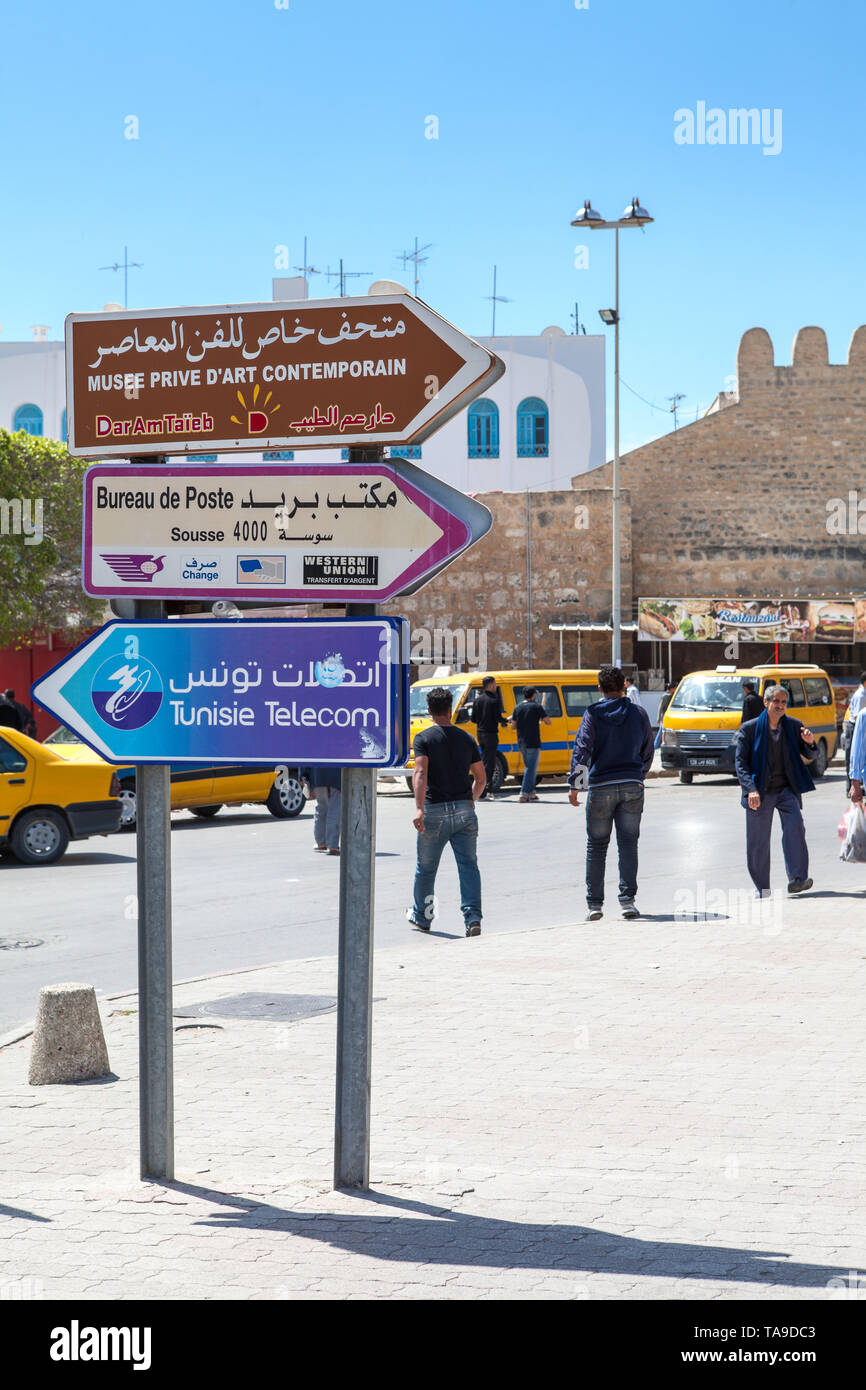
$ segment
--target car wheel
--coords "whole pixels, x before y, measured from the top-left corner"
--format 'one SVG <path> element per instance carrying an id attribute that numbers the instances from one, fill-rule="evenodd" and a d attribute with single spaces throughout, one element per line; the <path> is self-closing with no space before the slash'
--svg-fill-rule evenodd
<path id="1" fill-rule="evenodd" d="M 820 739 L 818 743 L 818 755 L 811 768 L 813 778 L 821 778 L 825 773 L 828 763 L 827 746 L 824 739 Z"/>
<path id="2" fill-rule="evenodd" d="M 412 776 L 408 776 L 405 780 L 406 782 L 407 788 L 410 794 L 414 794 L 414 780 Z"/>
<path id="3" fill-rule="evenodd" d="M 69 843 L 69 832 L 64 819 L 58 812 L 47 810 L 35 810 L 26 813 L 19 818 L 12 831 L 10 842 L 13 853 L 20 862 L 33 865 L 53 863 L 63 855 Z"/>
<path id="4" fill-rule="evenodd" d="M 120 786 L 119 799 L 121 806 L 121 818 L 120 831 L 135 831 L 136 823 L 136 793 L 134 784 L 125 783 Z"/>
<path id="5" fill-rule="evenodd" d="M 189 807 L 190 811 L 197 817 L 208 819 L 215 817 L 222 808 L 222 803 L 219 804 L 195 807 Z"/>
<path id="6" fill-rule="evenodd" d="M 690 771 L 680 771 L 679 776 L 680 782 L 685 785 L 692 785 L 694 773 Z"/>
<path id="7" fill-rule="evenodd" d="M 272 815 L 278 818 L 293 818 L 299 815 L 305 804 L 305 798 L 300 779 L 297 775 L 291 774 L 280 778 L 273 786 L 266 801 L 267 808 Z"/>

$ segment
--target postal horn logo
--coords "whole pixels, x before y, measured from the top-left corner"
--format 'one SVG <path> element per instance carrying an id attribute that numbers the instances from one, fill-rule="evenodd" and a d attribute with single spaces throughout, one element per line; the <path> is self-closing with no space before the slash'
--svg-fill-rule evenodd
<path id="1" fill-rule="evenodd" d="M 264 410 L 271 398 L 273 393 L 269 391 L 258 409 L 254 408 L 258 400 L 260 387 L 257 383 L 253 388 L 252 402 L 249 408 L 242 392 L 238 390 L 237 397 L 243 410 L 246 414 L 247 421 L 246 428 L 250 434 L 260 434 L 265 432 L 268 426 L 269 416 Z M 237 416 L 231 415 L 231 421 L 243 429 L 244 425 Z M 275 403 L 270 412 L 274 413 L 280 409 L 280 405 Z"/>
<path id="2" fill-rule="evenodd" d="M 164 569 L 164 555 L 156 556 L 152 554 L 111 554 L 101 553 L 100 557 L 123 582 L 132 583 L 151 583 L 155 575 Z"/>
<path id="3" fill-rule="evenodd" d="M 115 729 L 130 730 L 140 729 L 155 717 L 161 706 L 164 692 L 161 678 L 154 664 L 138 655 L 131 658 L 119 653 L 100 665 L 91 682 L 91 696 L 94 707 L 104 723 Z"/>

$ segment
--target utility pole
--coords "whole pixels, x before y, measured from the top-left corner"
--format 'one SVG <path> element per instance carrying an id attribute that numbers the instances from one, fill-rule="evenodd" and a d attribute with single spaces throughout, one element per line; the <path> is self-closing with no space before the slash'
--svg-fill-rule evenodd
<path id="1" fill-rule="evenodd" d="M 321 273 L 317 268 L 307 263 L 307 238 L 305 235 L 303 246 L 303 265 L 293 267 L 302 273 L 306 277 L 313 274 L 317 274 Z"/>
<path id="2" fill-rule="evenodd" d="M 674 418 L 674 430 L 677 430 L 677 417 L 679 402 L 685 398 L 684 393 L 677 393 L 666 398 L 670 403 L 670 410 Z"/>

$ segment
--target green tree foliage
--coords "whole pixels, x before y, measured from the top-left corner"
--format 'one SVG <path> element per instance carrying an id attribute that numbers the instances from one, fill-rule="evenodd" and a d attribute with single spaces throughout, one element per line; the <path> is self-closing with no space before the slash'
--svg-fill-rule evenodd
<path id="1" fill-rule="evenodd" d="M 0 646 L 25 646 L 34 632 L 63 631 L 73 638 L 77 632 L 99 625 L 104 616 L 105 602 L 87 597 L 81 587 L 81 539 L 84 462 L 72 458 L 60 442 L 17 432 L 0 431 Z"/>

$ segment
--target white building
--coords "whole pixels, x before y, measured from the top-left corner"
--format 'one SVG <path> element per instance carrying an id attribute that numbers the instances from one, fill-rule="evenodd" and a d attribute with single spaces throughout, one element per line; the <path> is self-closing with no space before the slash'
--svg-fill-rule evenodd
<path id="1" fill-rule="evenodd" d="M 571 478 L 605 462 L 604 337 L 600 335 L 568 335 L 552 326 L 537 336 L 482 338 L 477 340 L 505 360 L 506 372 L 483 397 L 449 421 L 422 445 L 389 450 L 390 454 L 408 456 L 424 470 L 469 494 L 493 491 L 551 490 L 569 487 Z M 31 342 L 0 342 L 0 429 L 26 428 L 30 433 L 66 440 L 64 344 L 39 338 Z M 337 462 L 346 451 L 334 448 L 294 450 L 294 462 Z M 247 459 L 290 460 L 292 450 L 264 455 L 246 454 Z M 237 464 L 238 456 L 200 454 L 199 459 Z"/>

